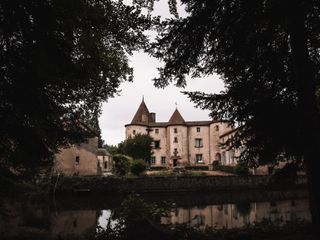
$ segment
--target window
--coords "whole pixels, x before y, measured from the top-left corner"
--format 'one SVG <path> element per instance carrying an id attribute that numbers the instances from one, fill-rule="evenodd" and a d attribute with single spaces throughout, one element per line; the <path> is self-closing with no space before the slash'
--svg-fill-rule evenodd
<path id="1" fill-rule="evenodd" d="M 178 151 L 177 148 L 174 148 L 173 155 L 176 156 L 178 155 Z"/>
<path id="2" fill-rule="evenodd" d="M 107 169 L 108 168 L 108 164 L 106 160 L 104 163 L 104 168 Z"/>
<path id="3" fill-rule="evenodd" d="M 134 136 L 136 134 L 136 130 L 133 130 L 132 134 L 133 133 Z"/>
<path id="4" fill-rule="evenodd" d="M 176 137 L 174 137 L 174 142 L 177 143 L 178 142 L 178 138 Z"/>
<path id="5" fill-rule="evenodd" d="M 219 125 L 215 126 L 215 130 L 218 131 L 219 131 L 219 126 L 217 126 Z"/>
<path id="6" fill-rule="evenodd" d="M 204 225 L 205 223 L 205 216 L 201 215 L 196 215 L 195 218 L 197 222 L 197 225 Z"/>
<path id="7" fill-rule="evenodd" d="M 201 138 L 196 138 L 195 141 L 195 147 L 198 148 L 203 147 L 203 142 Z"/>
<path id="8" fill-rule="evenodd" d="M 161 157 L 161 164 L 164 165 L 166 164 L 166 157 Z"/>
<path id="9" fill-rule="evenodd" d="M 203 159 L 202 154 L 196 154 L 196 163 L 203 163 Z"/>
<path id="10" fill-rule="evenodd" d="M 174 133 L 177 133 L 178 132 L 176 127 L 175 129 L 174 127 Z"/>
<path id="11" fill-rule="evenodd" d="M 159 129 L 155 129 L 155 133 L 158 134 L 159 133 Z"/>
<path id="12" fill-rule="evenodd" d="M 80 163 L 80 157 L 78 156 L 76 156 L 75 163 L 78 164 Z"/>
<path id="13" fill-rule="evenodd" d="M 156 140 L 155 142 L 154 140 L 154 148 L 160 148 L 160 140 Z"/>
<path id="14" fill-rule="evenodd" d="M 198 132 L 200 132 L 200 127 L 197 127 L 196 130 Z"/>
<path id="15" fill-rule="evenodd" d="M 156 163 L 156 159 L 153 155 L 153 157 L 151 157 L 151 165 L 155 165 Z"/>

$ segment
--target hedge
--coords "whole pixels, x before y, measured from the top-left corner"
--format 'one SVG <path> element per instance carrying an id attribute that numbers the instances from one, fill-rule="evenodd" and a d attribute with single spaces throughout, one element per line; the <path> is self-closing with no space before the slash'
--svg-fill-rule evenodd
<path id="1" fill-rule="evenodd" d="M 154 171 L 158 171 L 167 170 L 167 167 L 165 166 L 150 166 L 150 170 Z"/>
<path id="2" fill-rule="evenodd" d="M 201 170 L 208 171 L 209 170 L 209 166 L 186 166 L 185 169 L 188 170 Z"/>
<path id="3" fill-rule="evenodd" d="M 214 170 L 216 170 L 231 173 L 241 175 L 248 175 L 249 171 L 248 167 L 241 165 L 232 166 L 226 165 L 215 165 L 214 168 Z"/>

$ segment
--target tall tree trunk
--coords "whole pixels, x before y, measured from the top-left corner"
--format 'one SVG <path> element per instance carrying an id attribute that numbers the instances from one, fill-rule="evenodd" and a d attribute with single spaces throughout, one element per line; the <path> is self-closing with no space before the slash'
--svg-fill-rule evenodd
<path id="1" fill-rule="evenodd" d="M 314 229 L 314 238 L 318 237 L 320 232 L 320 172 L 320 159 L 319 155 L 320 147 L 320 124 L 319 109 L 317 105 L 315 71 L 314 66 L 310 59 L 307 42 L 305 23 L 305 13 L 303 13 L 303 7 L 300 0 L 290 0 L 288 1 L 289 18 L 288 16 L 290 38 L 295 76 L 297 82 L 299 115 L 301 126 L 300 126 L 303 151 L 307 172 L 310 203 L 310 207 Z"/>

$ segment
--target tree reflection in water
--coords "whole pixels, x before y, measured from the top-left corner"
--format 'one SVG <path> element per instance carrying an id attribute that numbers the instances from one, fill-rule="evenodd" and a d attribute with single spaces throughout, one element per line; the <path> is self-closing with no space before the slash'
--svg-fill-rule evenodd
<path id="1" fill-rule="evenodd" d="M 160 221 L 162 217 L 168 217 L 170 213 L 170 207 L 168 204 L 164 203 L 160 205 L 158 204 L 148 204 L 137 194 L 130 194 L 128 198 L 121 203 L 120 207 L 111 212 L 111 215 L 107 221 L 105 228 L 99 227 L 97 232 L 96 239 L 166 239 L 170 239 L 169 235 L 168 230 L 165 226 L 160 225 Z"/>

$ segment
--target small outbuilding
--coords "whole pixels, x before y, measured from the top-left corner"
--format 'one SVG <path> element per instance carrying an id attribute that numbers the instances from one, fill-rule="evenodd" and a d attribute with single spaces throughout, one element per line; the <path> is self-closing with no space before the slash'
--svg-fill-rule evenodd
<path id="1" fill-rule="evenodd" d="M 111 175 L 113 170 L 113 158 L 111 154 L 105 149 L 103 148 L 99 148 L 98 151 L 97 155 L 98 163 L 98 174 L 103 175 Z"/>

